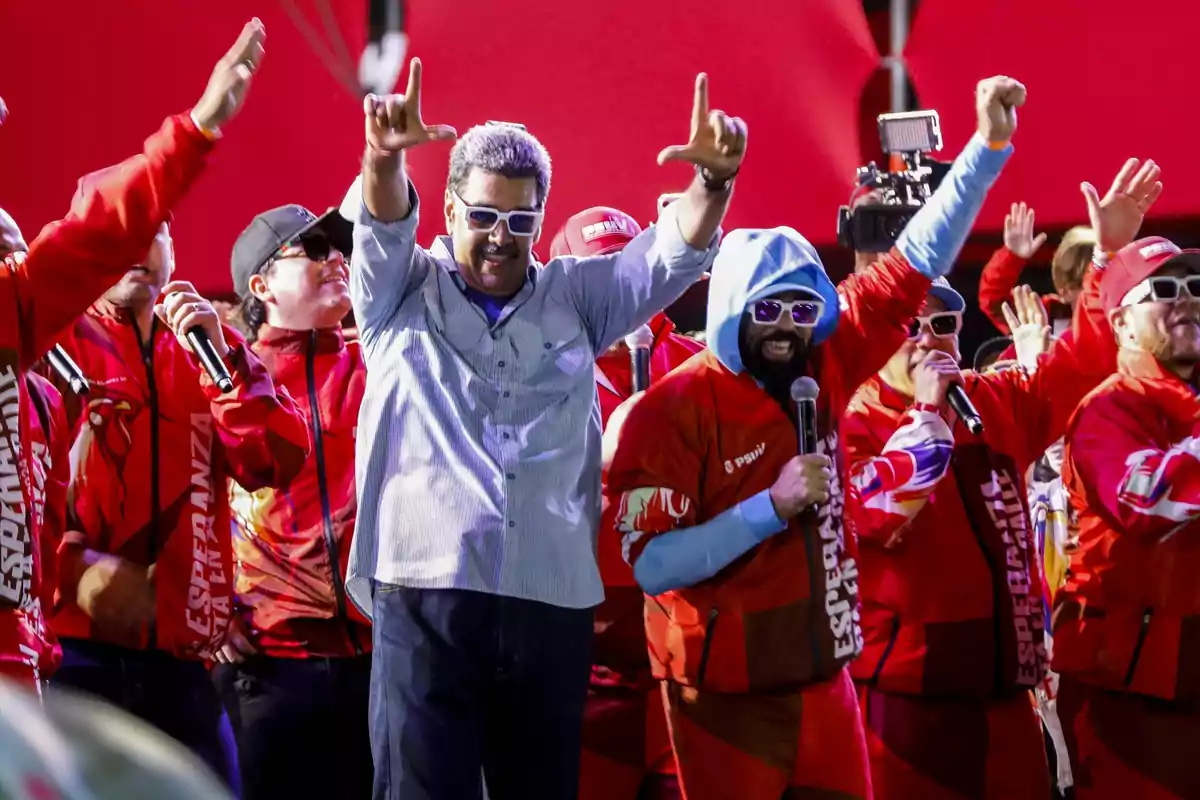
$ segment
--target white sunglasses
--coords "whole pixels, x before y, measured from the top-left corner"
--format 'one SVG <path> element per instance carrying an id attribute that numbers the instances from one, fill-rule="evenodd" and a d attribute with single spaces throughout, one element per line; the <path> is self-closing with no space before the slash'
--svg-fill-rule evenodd
<path id="1" fill-rule="evenodd" d="M 517 210 L 504 212 L 491 207 L 468 205 L 457 192 L 452 192 L 456 202 L 463 208 L 468 228 L 475 232 L 491 232 L 500 222 L 504 222 L 512 236 L 529 237 L 534 235 L 540 227 L 544 213 L 539 211 Z"/>

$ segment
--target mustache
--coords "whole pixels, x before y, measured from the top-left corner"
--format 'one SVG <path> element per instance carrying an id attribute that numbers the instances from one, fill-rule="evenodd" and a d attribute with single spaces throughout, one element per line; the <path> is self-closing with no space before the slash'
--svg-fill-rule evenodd
<path id="1" fill-rule="evenodd" d="M 485 257 L 502 258 L 514 257 L 518 254 L 518 250 L 515 244 L 511 244 L 506 246 L 499 246 L 487 244 L 480 247 L 479 251 L 481 256 Z"/>
<path id="2" fill-rule="evenodd" d="M 802 342 L 801 337 L 793 333 L 789 333 L 784 331 L 776 331 L 763 338 L 763 343 L 775 341 L 788 342 L 799 344 Z"/>

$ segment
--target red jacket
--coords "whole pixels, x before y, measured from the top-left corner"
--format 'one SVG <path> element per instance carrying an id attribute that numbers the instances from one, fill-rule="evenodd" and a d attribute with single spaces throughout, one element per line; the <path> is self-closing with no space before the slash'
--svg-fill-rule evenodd
<path id="1" fill-rule="evenodd" d="M 650 688 L 653 684 L 647 652 L 643 619 L 644 596 L 622 554 L 620 537 L 616 528 L 616 506 L 603 496 L 598 541 L 598 563 L 605 590 L 605 599 L 596 610 L 592 682 L 603 685 L 618 684 Z M 674 324 L 661 312 L 649 324 L 655 336 L 650 359 L 650 379 L 654 384 L 705 347 L 702 342 L 674 333 Z M 598 398 L 604 428 L 613 412 L 632 392 L 632 372 L 628 351 L 621 350 L 602 354 L 596 361 Z"/>
<path id="2" fill-rule="evenodd" d="M 829 455 L 836 465 L 830 501 L 818 510 L 790 520 L 786 531 L 774 535 L 704 582 L 646 599 L 645 624 L 653 671 L 657 678 L 720 692 L 766 692 L 798 687 L 836 675 L 861 649 L 858 613 L 856 549 L 852 537 L 842 535 L 842 462 L 838 440 L 839 421 L 851 396 L 861 382 L 880 368 L 903 341 L 903 327 L 918 309 L 931 283 L 893 251 L 869 270 L 842 283 L 835 292 L 842 308 L 833 335 L 812 349 L 808 367 L 819 383 L 817 452 Z M 606 486 L 611 501 L 619 503 L 618 518 L 630 564 L 656 535 L 699 525 L 772 486 L 782 468 L 797 452 L 796 426 L 778 401 L 766 393 L 748 372 L 731 373 L 714 352 L 711 334 L 708 348 L 649 389 L 627 418 Z"/>
<path id="3" fill-rule="evenodd" d="M 267 656 L 295 658 L 352 656 L 371 651 L 370 623 L 347 601 L 344 584 L 356 516 L 355 443 L 358 414 L 366 382 L 366 369 L 358 342 L 346 344 L 341 327 L 324 330 L 294 331 L 262 326 L 252 348 L 276 382 L 293 397 L 308 422 L 313 451 L 297 475 L 282 486 L 266 486 L 251 492 L 232 482 L 230 500 L 234 525 L 235 589 L 238 607 L 247 619 L 255 646 Z"/>
<path id="4" fill-rule="evenodd" d="M 306 421 L 286 391 L 276 389 L 266 369 L 232 328 L 223 329 L 231 351 L 227 359 L 235 389 L 223 395 L 174 335 L 155 319 L 145 352 L 133 318 L 102 300 L 81 317 L 62 343 L 92 385 L 82 409 L 77 397 L 67 400 L 73 435 L 68 505 L 70 528 L 63 546 L 78 545 L 122 557 L 137 564 L 156 564 L 157 611 L 153 632 L 143 629 L 135 642 L 100 628 L 74 604 L 74 586 L 62 585 L 52 626 L 60 637 L 91 638 L 132 647 L 156 646 L 180 657 L 209 658 L 222 643 L 229 627 L 232 597 L 231 525 L 226 481 L 232 477 L 248 489 L 285 485 L 302 470 L 309 445 Z"/>
<path id="5" fill-rule="evenodd" d="M 28 420 L 32 478 L 28 483 L 30 496 L 29 515 L 36 529 L 35 550 L 30 553 L 30 560 L 22 569 L 28 570 L 32 597 L 24 606 L 0 611 L 0 661 L 25 665 L 44 678 L 56 669 L 61 658 L 61 649 L 47 625 L 46 616 L 52 605 L 54 588 L 57 583 L 55 552 L 64 528 L 66 486 L 69 479 L 66 420 L 61 395 L 48 381 L 33 373 L 25 373 L 26 391 L 21 412 Z M 0 403 L 7 405 L 5 398 L 17 395 L 17 386 L 12 378 L 0 377 Z M 6 568 L 0 594 L 11 597 L 18 585 L 14 573 Z M 11 508 L 6 498 L 4 507 Z"/>
<path id="6" fill-rule="evenodd" d="M 993 255 L 981 272 L 978 296 L 980 307 L 988 318 L 1002 334 L 1012 335 L 1002 310 L 1004 303 L 1010 301 L 1013 292 L 1028 261 L 1002 245 Z M 1047 294 L 1041 296 L 1052 319 L 1063 318 L 1070 310 L 1057 294 Z M 1005 359 L 1015 358 L 1015 349 L 1011 349 L 1001 356 Z"/>
<path id="7" fill-rule="evenodd" d="M 1200 440 L 1200 405 L 1193 387 L 1165 369 L 1151 355 L 1122 350 L 1118 371 L 1082 402 L 1067 433 L 1064 484 L 1078 516 L 1078 543 L 1070 552 L 1070 567 L 1065 587 L 1057 594 L 1054 612 L 1054 669 L 1101 687 L 1194 703 L 1200 699 Z"/>
<path id="8" fill-rule="evenodd" d="M 25 380 L 18 380 L 90 304 L 124 275 L 130 265 L 143 258 L 163 221 L 203 169 L 205 157 L 213 145 L 184 114 L 167 119 L 158 133 L 147 139 L 144 151 L 80 190 L 67 217 L 46 226 L 30 245 L 29 253 L 9 255 L 0 271 L 0 388 L 0 397 L 14 391 L 18 404 L 6 401 L 0 424 L 0 497 L 8 524 L 0 541 L 0 564 L 4 591 L 0 591 L 0 659 L 28 662 L 27 648 L 45 655 L 53 647 L 39 620 L 52 585 L 53 564 L 40 556 L 52 553 L 62 506 L 51 491 L 62 478 L 66 461 L 53 453 L 68 440 L 56 428 L 57 405 L 51 392 L 40 392 L 48 410 L 50 463 L 37 464 L 37 450 L 47 447 L 45 424 Z M 30 442 L 32 447 L 21 449 L 20 442 Z"/>
<path id="9" fill-rule="evenodd" d="M 1115 363 L 1115 342 L 1098 302 L 1099 271 L 1092 269 L 1076 312 L 1074 336 L 1058 340 L 1033 373 L 1017 368 L 984 374 L 964 373 L 966 391 L 984 422 L 983 436 L 977 438 L 955 419 L 952 429 L 926 418 L 933 414 L 909 411 L 910 401 L 873 376 L 858 392 L 843 423 L 845 449 L 851 471 L 847 523 L 859 541 L 865 651 L 851 666 L 853 676 L 891 693 L 986 698 L 1034 687 L 1046 671 L 1041 569 L 1029 522 L 1024 476 L 1027 470 L 1062 433 L 1078 401 L 1109 373 Z"/>

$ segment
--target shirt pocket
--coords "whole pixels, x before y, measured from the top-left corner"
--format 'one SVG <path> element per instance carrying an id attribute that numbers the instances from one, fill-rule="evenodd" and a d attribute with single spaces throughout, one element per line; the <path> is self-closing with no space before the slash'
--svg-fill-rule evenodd
<path id="1" fill-rule="evenodd" d="M 578 312 L 571 306 L 555 304 L 548 305 L 544 311 L 540 328 L 529 331 L 538 338 L 528 344 L 541 351 L 539 370 L 542 374 L 561 375 L 570 378 L 576 378 L 585 371 L 591 374 L 595 357 Z"/>

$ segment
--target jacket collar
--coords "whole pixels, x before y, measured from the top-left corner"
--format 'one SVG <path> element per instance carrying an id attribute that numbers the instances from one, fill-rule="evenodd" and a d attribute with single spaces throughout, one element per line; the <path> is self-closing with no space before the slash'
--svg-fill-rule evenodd
<path id="1" fill-rule="evenodd" d="M 287 354 L 306 354 L 315 341 L 315 352 L 319 354 L 338 353 L 345 349 L 344 335 L 341 326 L 321 329 L 295 330 L 279 328 L 264 324 L 259 330 L 255 346 Z"/>
<path id="2" fill-rule="evenodd" d="M 1149 353 L 1131 349 L 1123 348 L 1118 352 L 1118 371 L 1123 375 L 1140 380 L 1159 380 L 1179 384 L 1180 388 L 1186 388 L 1189 392 L 1193 391 L 1188 383 L 1165 367 L 1159 360 Z"/>

